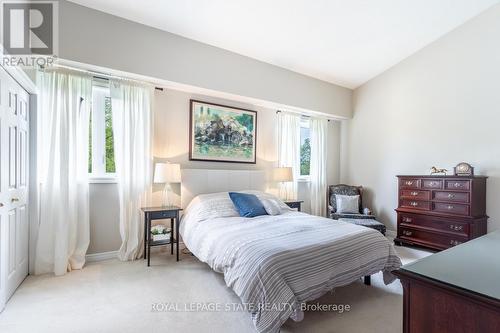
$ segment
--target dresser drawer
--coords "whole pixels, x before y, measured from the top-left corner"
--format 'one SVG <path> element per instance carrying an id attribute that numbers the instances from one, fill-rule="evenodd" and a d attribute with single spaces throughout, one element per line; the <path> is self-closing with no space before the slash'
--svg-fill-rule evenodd
<path id="1" fill-rule="evenodd" d="M 402 198 L 420 200 L 430 200 L 430 193 L 429 191 L 415 190 L 401 190 L 401 196 Z"/>
<path id="2" fill-rule="evenodd" d="M 468 180 L 446 180 L 445 183 L 445 189 L 454 190 L 469 190 L 470 188 L 470 181 Z"/>
<path id="3" fill-rule="evenodd" d="M 446 213 L 451 214 L 461 215 L 468 216 L 469 214 L 469 207 L 468 205 L 452 203 L 436 203 L 438 202 L 434 203 L 433 211 Z"/>
<path id="4" fill-rule="evenodd" d="M 404 199 L 402 200 L 401 201 L 401 207 L 424 210 L 431 210 L 431 203 L 427 201 L 421 201 Z"/>
<path id="5" fill-rule="evenodd" d="M 430 245 L 439 248 L 443 248 L 443 249 L 458 245 L 467 241 L 467 238 L 453 235 L 430 232 L 401 227 L 398 233 L 398 237 L 402 239 L 408 240 L 417 243 L 421 243 L 425 245 Z"/>
<path id="6" fill-rule="evenodd" d="M 434 198 L 432 199 L 439 201 L 449 201 L 454 202 L 469 203 L 469 198 L 470 200 L 469 193 L 467 192 L 453 192 L 439 191 L 435 191 L 434 194 Z"/>
<path id="7" fill-rule="evenodd" d="M 421 180 L 420 179 L 412 178 L 405 178 L 400 180 L 400 187 L 403 188 L 416 188 L 416 189 L 420 188 L 420 184 Z"/>
<path id="8" fill-rule="evenodd" d="M 421 215 L 401 213 L 398 216 L 398 222 L 400 226 L 405 227 L 409 227 L 426 228 L 446 232 L 459 234 L 464 237 L 468 237 L 469 233 L 469 224 L 465 222 L 458 222 L 437 217 Z"/>
<path id="9" fill-rule="evenodd" d="M 429 189 L 442 189 L 443 187 L 443 181 L 441 180 L 427 179 L 423 179 L 422 182 L 422 188 Z"/>

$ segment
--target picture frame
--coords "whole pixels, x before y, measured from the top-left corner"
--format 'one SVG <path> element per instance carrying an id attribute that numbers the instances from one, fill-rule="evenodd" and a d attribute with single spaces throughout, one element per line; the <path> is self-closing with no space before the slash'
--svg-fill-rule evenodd
<path id="1" fill-rule="evenodd" d="M 257 111 L 236 107 L 191 99 L 190 104 L 189 141 L 189 160 L 196 161 L 224 162 L 229 163 L 241 163 L 256 164 L 257 124 Z"/>

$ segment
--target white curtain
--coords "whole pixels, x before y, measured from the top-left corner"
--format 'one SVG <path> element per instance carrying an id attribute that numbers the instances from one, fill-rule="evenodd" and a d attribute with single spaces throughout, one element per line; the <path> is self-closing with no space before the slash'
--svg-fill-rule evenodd
<path id="1" fill-rule="evenodd" d="M 40 215 L 38 235 L 35 254 L 35 275 L 52 272 L 59 276 L 73 269 L 81 269 L 85 262 L 85 256 L 89 243 L 89 202 L 88 169 L 89 119 L 92 90 L 92 77 L 65 72 L 38 72 L 37 77 L 37 85 L 39 89 L 37 116 L 37 147 L 38 183 L 40 187 Z"/>
<path id="2" fill-rule="evenodd" d="M 291 114 L 284 112 L 278 112 L 277 120 L 278 128 L 278 136 L 277 141 L 278 147 L 278 167 L 292 167 L 294 181 L 282 184 L 280 184 L 280 196 L 285 199 L 292 200 L 297 199 L 297 180 L 300 175 L 300 115 Z"/>
<path id="3" fill-rule="evenodd" d="M 110 85 L 111 92 L 116 172 L 118 183 L 120 210 L 120 231 L 122 242 L 118 256 L 120 260 L 134 260 L 143 255 L 143 242 L 144 234 L 142 216 L 140 208 L 148 205 L 151 201 L 152 165 L 152 88 L 133 84 L 126 81 L 112 81 Z"/>
<path id="4" fill-rule="evenodd" d="M 310 168 L 311 214 L 321 216 L 326 216 L 326 196 L 327 182 L 326 178 L 327 144 L 328 121 L 326 119 L 314 118 L 310 118 L 310 131 L 311 153 Z"/>

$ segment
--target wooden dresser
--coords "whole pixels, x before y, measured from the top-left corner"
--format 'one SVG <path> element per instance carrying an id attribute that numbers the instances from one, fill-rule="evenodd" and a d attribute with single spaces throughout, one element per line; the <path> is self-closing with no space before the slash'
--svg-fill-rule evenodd
<path id="1" fill-rule="evenodd" d="M 436 250 L 443 250 L 486 234 L 487 227 L 486 202 L 486 176 L 416 176 L 410 175 L 406 176 L 400 175 L 398 179 L 399 204 L 397 210 L 397 236 L 395 240 L 395 244 L 417 245 Z"/>
<path id="2" fill-rule="evenodd" d="M 403 288 L 403 333 L 500 333 L 500 266 L 498 262 L 498 254 L 500 250 L 500 231 L 496 231 L 446 251 L 436 253 L 415 262 L 406 265 L 392 273 L 400 278 Z"/>

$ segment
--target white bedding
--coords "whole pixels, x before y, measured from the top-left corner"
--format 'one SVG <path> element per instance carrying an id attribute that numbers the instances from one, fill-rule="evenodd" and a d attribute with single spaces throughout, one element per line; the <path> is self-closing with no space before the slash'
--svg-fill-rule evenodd
<path id="1" fill-rule="evenodd" d="M 282 214 L 274 216 L 269 215 L 252 218 L 240 218 L 226 192 L 197 196 L 187 208 L 185 215 L 181 222 L 180 232 L 187 247 L 200 260 L 207 263 L 215 271 L 223 273 L 226 284 L 232 288 L 246 306 L 250 305 L 250 312 L 257 331 L 262 332 L 276 332 L 288 318 L 299 320 L 304 316 L 299 307 L 304 302 L 316 299 L 333 288 L 346 285 L 363 276 L 383 271 L 385 284 L 392 282 L 395 278 L 390 272 L 400 267 L 401 263 L 389 241 L 377 231 L 367 228 L 293 211 L 279 200 Z M 247 191 L 255 194 L 260 198 L 274 197 L 269 194 Z"/>

